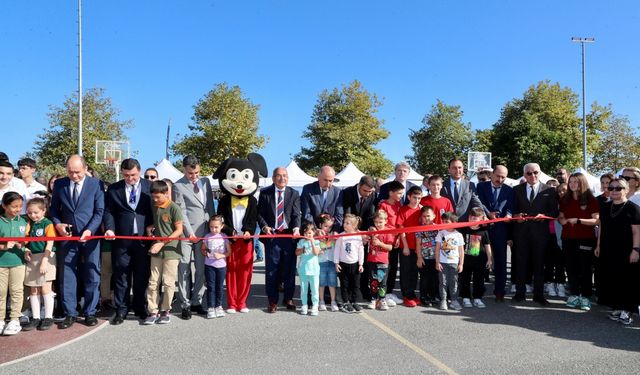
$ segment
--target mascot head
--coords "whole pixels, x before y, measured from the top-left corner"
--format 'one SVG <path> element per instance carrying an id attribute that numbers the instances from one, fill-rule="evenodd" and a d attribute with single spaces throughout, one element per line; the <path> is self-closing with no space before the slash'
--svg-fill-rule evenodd
<path id="1" fill-rule="evenodd" d="M 212 176 L 213 179 L 218 179 L 220 188 L 224 193 L 239 197 L 251 195 L 258 189 L 259 177 L 267 177 L 268 172 L 266 163 L 264 159 L 260 154 L 254 153 L 250 153 L 246 159 L 232 158 L 226 159 L 218 168 Z"/>

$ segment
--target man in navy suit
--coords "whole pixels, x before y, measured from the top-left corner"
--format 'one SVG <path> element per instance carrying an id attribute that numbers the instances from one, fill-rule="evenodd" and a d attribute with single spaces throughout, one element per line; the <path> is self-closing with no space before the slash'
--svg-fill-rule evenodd
<path id="1" fill-rule="evenodd" d="M 443 183 L 443 187 L 441 191 L 441 195 L 447 198 L 451 201 L 455 211 L 456 217 L 457 215 L 460 221 L 466 221 L 470 210 L 475 207 L 482 207 L 482 204 L 476 195 L 475 186 L 473 183 L 463 177 L 464 167 L 463 162 L 457 158 L 452 158 L 449 163 L 449 177 Z"/>
<path id="2" fill-rule="evenodd" d="M 337 232 L 341 231 L 343 217 L 342 194 L 340 189 L 333 185 L 335 178 L 335 170 L 330 166 L 323 166 L 320 170 L 317 181 L 303 186 L 301 197 L 301 206 L 303 219 L 317 224 L 317 219 L 321 213 L 326 213 L 332 216 L 335 222 L 332 231 Z"/>
<path id="3" fill-rule="evenodd" d="M 99 298 L 100 270 L 100 255 L 99 240 L 86 240 L 87 237 L 98 234 L 102 222 L 104 207 L 104 193 L 101 181 L 88 175 L 86 162 L 82 156 L 73 155 L 68 158 L 66 166 L 68 177 L 62 178 L 55 181 L 50 210 L 51 217 L 59 236 L 81 236 L 80 241 L 62 241 L 58 249 L 58 257 L 63 263 L 59 275 L 64 312 L 66 317 L 59 327 L 63 329 L 71 327 L 78 317 L 77 304 L 77 278 L 81 277 L 84 287 L 84 301 L 83 312 L 86 325 L 92 326 L 97 324 L 96 309 Z"/>
<path id="4" fill-rule="evenodd" d="M 407 193 L 410 188 L 417 185 L 408 180 L 411 169 L 408 163 L 404 162 L 400 162 L 394 167 L 395 180 L 401 183 L 405 187 L 405 191 L 401 201 L 402 205 L 406 205 L 409 201 Z M 378 194 L 377 200 L 375 205 L 377 206 L 379 202 L 388 199 L 389 195 L 388 182 L 382 185 L 381 184 Z"/>
<path id="5" fill-rule="evenodd" d="M 150 181 L 140 178 L 141 167 L 137 159 L 124 159 L 120 166 L 123 179 L 109 186 L 106 193 L 104 219 L 105 236 L 144 236 L 146 227 L 153 224 L 152 207 L 150 192 Z M 114 288 L 114 302 L 116 309 L 116 313 L 112 321 L 112 325 L 119 325 L 125 320 L 130 306 L 130 291 L 133 287 L 133 299 L 131 305 L 135 314 L 143 320 L 147 317 L 145 292 L 148 284 L 150 269 L 150 258 L 148 252 L 150 242 L 146 241 L 123 239 L 116 239 L 113 243 L 111 255 L 112 257 Z"/>
<path id="6" fill-rule="evenodd" d="M 503 184 L 509 172 L 506 167 L 498 164 L 493 171 L 489 181 L 482 182 L 477 185 L 477 193 L 483 207 L 485 213 L 489 219 L 511 217 L 512 215 L 512 208 L 513 190 L 510 186 Z M 497 302 L 504 302 L 505 288 L 507 272 L 507 255 L 508 223 L 495 223 L 488 228 L 489 235 L 492 249 L 495 279 L 494 294 Z"/>
<path id="7" fill-rule="evenodd" d="M 301 218 L 300 197 L 297 191 L 288 186 L 288 171 L 283 167 L 276 167 L 273 172 L 272 178 L 273 184 L 261 190 L 258 203 L 258 223 L 263 234 L 290 234 L 299 235 L 299 228 L 301 224 Z M 279 296 L 278 286 L 282 282 L 284 286 L 284 299 L 287 309 L 294 310 L 293 296 L 295 288 L 296 259 L 295 250 L 295 241 L 289 238 L 263 239 L 265 245 L 266 267 L 265 287 L 268 299 L 268 313 L 276 313 Z"/>

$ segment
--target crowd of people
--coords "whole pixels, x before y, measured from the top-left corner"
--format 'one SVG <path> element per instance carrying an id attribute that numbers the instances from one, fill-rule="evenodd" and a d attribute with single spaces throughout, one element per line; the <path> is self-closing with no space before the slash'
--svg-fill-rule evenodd
<path id="1" fill-rule="evenodd" d="M 601 177 L 601 195 L 595 196 L 584 174 L 559 170 L 556 178 L 542 184 L 540 167 L 533 162 L 523 166 L 524 181 L 513 187 L 504 184 L 509 170 L 500 164 L 479 174 L 477 185 L 465 177 L 463 161 L 455 157 L 449 163 L 448 176 L 428 175 L 420 187 L 407 179 L 411 167 L 402 161 L 395 166 L 395 179 L 384 184 L 366 175 L 355 185 L 341 190 L 335 186 L 335 170 L 328 165 L 321 168 L 316 181 L 303 187 L 301 193 L 289 186 L 285 167 L 274 168 L 271 185 L 258 192 L 256 227 L 262 235 L 283 235 L 261 239 L 265 266 L 266 312 L 275 314 L 280 307 L 314 317 L 322 311 L 357 313 L 364 307 L 385 311 L 397 305 L 434 307 L 442 310 L 486 307 L 485 285 L 492 271 L 495 303 L 504 303 L 508 288 L 507 249 L 511 248 L 512 303 L 523 303 L 531 293 L 533 301 L 542 306 L 549 306 L 548 296 L 565 298 L 568 307 L 589 311 L 593 302 L 612 308 L 608 317 L 625 325 L 632 324 L 634 311 L 640 308 L 640 168 L 626 167 L 620 176 L 606 174 Z M 155 168 L 142 169 L 137 159 L 125 159 L 120 165 L 122 180 L 109 185 L 90 174 L 86 161 L 78 154 L 68 157 L 65 176 L 53 175 L 46 185 L 35 181 L 36 161 L 26 158 L 17 162 L 19 178 L 7 156 L 0 152 L 0 238 L 29 238 L 0 242 L 0 308 L 9 318 L 0 320 L 0 333 L 12 336 L 22 330 L 50 330 L 56 309 L 59 329 L 71 328 L 81 316 L 85 325 L 96 325 L 98 307 L 113 306 L 112 326 L 122 324 L 132 312 L 146 325 L 170 323 L 175 293 L 182 319 L 189 320 L 195 313 L 211 319 L 250 311 L 245 302 L 250 288 L 241 284 L 229 285 L 227 267 L 234 267 L 234 238 L 225 233 L 226 224 L 210 179 L 201 175 L 200 160 L 190 155 L 183 159 L 184 176 L 176 182 L 160 179 Z M 296 274 L 299 278 L 301 307 L 294 302 Z M 161 238 L 157 240 L 140 240 L 144 236 Z M 396 294 L 397 273 L 401 281 Z M 80 240 L 63 240 L 72 236 Z"/>

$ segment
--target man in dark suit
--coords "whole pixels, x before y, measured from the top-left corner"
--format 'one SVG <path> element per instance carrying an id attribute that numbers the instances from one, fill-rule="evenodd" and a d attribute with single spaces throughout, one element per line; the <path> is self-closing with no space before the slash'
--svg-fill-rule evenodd
<path id="1" fill-rule="evenodd" d="M 99 180 L 87 175 L 87 164 L 83 157 L 77 155 L 73 155 L 68 158 L 66 165 L 67 177 L 56 180 L 54 186 L 50 210 L 51 217 L 59 236 L 81 236 L 80 241 L 61 241 L 58 250 L 58 258 L 63 262 L 59 275 L 64 312 L 66 317 L 59 327 L 63 329 L 71 327 L 77 319 L 78 315 L 77 306 L 77 278 L 81 277 L 84 287 L 84 301 L 83 312 L 86 325 L 92 326 L 97 324 L 96 309 L 99 298 L 100 270 L 100 255 L 99 240 L 86 240 L 87 237 L 98 234 L 102 222 L 104 207 L 104 192 L 102 184 Z"/>
<path id="2" fill-rule="evenodd" d="M 109 186 L 106 194 L 104 218 L 105 236 L 144 236 L 146 227 L 153 224 L 152 207 L 150 192 L 151 181 L 141 178 L 141 168 L 139 162 L 135 159 L 124 159 L 120 166 L 123 179 Z M 133 299 L 131 305 L 135 314 L 141 319 L 146 319 L 147 315 L 145 294 L 148 283 L 150 270 L 150 260 L 148 252 L 150 241 L 145 241 L 122 239 L 114 239 L 111 255 L 112 260 L 114 287 L 114 302 L 116 309 L 116 313 L 112 321 L 112 325 L 119 325 L 125 320 L 130 306 L 130 291 L 133 286 Z"/>
<path id="3" fill-rule="evenodd" d="M 406 188 L 401 201 L 402 205 L 406 205 L 409 201 L 407 193 L 410 188 L 417 185 L 407 179 L 411 170 L 411 168 L 408 163 L 404 162 L 400 162 L 396 164 L 394 170 L 395 178 L 394 180 L 399 182 Z M 381 201 L 388 199 L 389 195 L 388 182 L 380 186 L 380 188 L 376 202 L 376 206 Z"/>
<path id="4" fill-rule="evenodd" d="M 345 188 L 342 192 L 343 198 L 342 203 L 345 214 L 352 214 L 361 218 L 359 230 L 366 231 L 373 226 L 373 218 L 376 210 L 375 203 L 376 198 L 375 187 L 376 187 L 374 179 L 369 176 L 363 176 L 360 180 L 358 184 Z M 368 264 L 365 260 L 364 266 L 363 277 L 360 277 L 360 290 L 362 294 L 362 298 L 366 301 L 370 301 L 371 298 L 369 284 L 369 275 Z M 365 259 L 366 261 L 368 250 L 368 245 L 365 245 Z"/>
<path id="5" fill-rule="evenodd" d="M 485 213 L 489 219 L 502 218 L 507 218 L 512 216 L 512 210 L 513 190 L 510 186 L 503 184 L 508 174 L 507 167 L 498 164 L 493 171 L 489 181 L 482 182 L 477 185 L 477 193 L 483 207 Z M 509 223 L 495 223 L 488 228 L 493 257 L 495 279 L 494 294 L 497 302 L 503 302 L 504 300 L 507 271 L 507 251 L 508 229 Z"/>
<path id="6" fill-rule="evenodd" d="M 445 179 L 441 193 L 442 196 L 447 198 L 451 201 L 460 222 L 467 220 L 469 210 L 475 207 L 482 207 L 482 204 L 478 198 L 475 191 L 475 185 L 467 179 L 463 178 L 464 167 L 463 162 L 457 158 L 452 158 L 449 163 L 449 177 Z"/>
<path id="7" fill-rule="evenodd" d="M 515 253 L 516 271 L 516 293 L 512 299 L 516 302 L 521 302 L 525 300 L 525 294 L 526 290 L 525 283 L 527 271 L 530 261 L 533 269 L 534 301 L 544 306 L 550 304 L 544 297 L 544 261 L 545 249 L 550 235 L 549 224 L 546 220 L 538 219 L 532 220 L 518 220 L 514 225 L 514 244 L 517 249 Z M 513 218 L 543 216 L 558 217 L 558 204 L 556 190 L 539 181 L 540 169 L 539 165 L 535 163 L 529 163 L 524 166 L 524 172 L 526 183 L 516 186 L 513 191 Z"/>
<path id="8" fill-rule="evenodd" d="M 321 213 L 325 213 L 329 214 L 333 217 L 335 222 L 333 228 L 333 232 L 339 232 L 342 227 L 343 214 L 342 197 L 341 189 L 333 185 L 335 178 L 335 170 L 329 166 L 323 166 L 320 170 L 317 181 L 303 186 L 301 197 L 301 207 L 303 219 L 317 224 L 317 219 Z"/>
<path id="9" fill-rule="evenodd" d="M 299 229 L 301 222 L 300 196 L 296 190 L 288 186 L 288 173 L 285 167 L 276 167 L 273 172 L 272 178 L 273 184 L 261 190 L 258 203 L 258 223 L 263 234 L 290 234 L 299 235 Z M 295 286 L 296 261 L 295 248 L 295 241 L 289 238 L 263 239 L 265 247 L 266 267 L 265 287 L 268 300 L 268 313 L 276 313 L 279 296 L 278 287 L 282 281 L 284 285 L 284 302 L 288 310 L 296 310 L 293 301 Z"/>

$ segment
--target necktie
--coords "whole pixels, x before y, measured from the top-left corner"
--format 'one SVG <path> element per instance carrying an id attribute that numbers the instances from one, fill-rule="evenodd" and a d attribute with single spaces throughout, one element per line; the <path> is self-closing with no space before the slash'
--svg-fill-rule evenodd
<path id="1" fill-rule="evenodd" d="M 530 189 L 529 200 L 530 202 L 534 202 L 533 201 L 535 197 L 534 185 L 530 185 Z"/>
<path id="2" fill-rule="evenodd" d="M 280 230 L 284 229 L 284 203 L 283 194 L 282 190 L 278 190 L 277 198 L 276 211 L 276 230 Z"/>
<path id="3" fill-rule="evenodd" d="M 493 188 L 493 199 L 494 203 L 497 203 L 498 197 L 498 188 L 494 187 Z"/>
<path id="4" fill-rule="evenodd" d="M 135 185 L 131 185 L 131 190 L 129 198 L 129 204 L 135 204 L 136 202 L 136 189 Z"/>
<path id="5" fill-rule="evenodd" d="M 325 210 L 326 202 L 327 191 L 325 190 L 324 190 L 322 192 L 322 212 L 326 211 Z"/>
<path id="6" fill-rule="evenodd" d="M 195 194 L 199 197 L 200 191 L 200 189 L 198 185 L 197 181 L 193 183 L 193 189 Z"/>
<path id="7" fill-rule="evenodd" d="M 459 199 L 458 182 L 454 182 L 454 190 L 453 195 L 455 203 L 457 204 Z"/>
<path id="8" fill-rule="evenodd" d="M 74 185 L 73 191 L 72 198 L 74 205 L 77 205 L 78 201 L 79 193 L 79 183 L 75 182 Z"/>
<path id="9" fill-rule="evenodd" d="M 362 210 L 364 203 L 366 198 L 365 197 L 361 197 L 359 201 L 359 210 Z"/>

